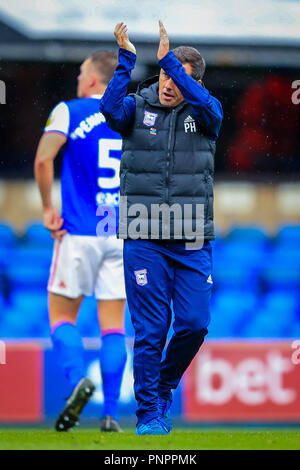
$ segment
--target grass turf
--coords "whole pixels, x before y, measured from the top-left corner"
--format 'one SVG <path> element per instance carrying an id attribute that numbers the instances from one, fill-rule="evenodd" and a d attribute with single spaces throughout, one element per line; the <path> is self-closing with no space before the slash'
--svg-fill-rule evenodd
<path id="1" fill-rule="evenodd" d="M 1 428 L 0 433 L 0 450 L 131 450 L 260 450 L 300 450 L 300 429 L 252 430 L 230 429 L 206 429 L 202 428 L 184 429 L 177 429 L 167 436 L 135 436 L 133 428 L 121 434 L 109 433 L 101 433 L 95 429 L 87 430 L 76 430 L 65 433 L 58 433 L 51 430 L 41 429 L 10 429 Z"/>

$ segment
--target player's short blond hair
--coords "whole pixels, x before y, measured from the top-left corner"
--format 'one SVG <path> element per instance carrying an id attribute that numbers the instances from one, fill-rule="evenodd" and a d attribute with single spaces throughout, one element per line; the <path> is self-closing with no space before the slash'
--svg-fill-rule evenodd
<path id="1" fill-rule="evenodd" d="M 95 68 L 100 78 L 102 83 L 107 85 L 113 76 L 113 75 L 118 63 L 118 57 L 116 53 L 110 51 L 100 50 L 101 51 L 96 51 L 90 56 L 91 62 Z"/>

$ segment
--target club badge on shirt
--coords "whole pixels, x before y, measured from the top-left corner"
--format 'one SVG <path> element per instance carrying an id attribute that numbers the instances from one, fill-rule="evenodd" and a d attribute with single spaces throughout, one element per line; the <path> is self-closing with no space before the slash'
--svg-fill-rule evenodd
<path id="1" fill-rule="evenodd" d="M 147 274 L 147 269 L 143 269 L 143 270 L 134 271 L 134 273 L 136 277 L 136 281 L 138 285 L 143 286 L 147 284 L 148 283 Z"/>
<path id="2" fill-rule="evenodd" d="M 145 111 L 144 114 L 143 124 L 150 127 L 154 126 L 156 119 L 158 115 L 157 113 L 153 113 L 148 111 Z"/>

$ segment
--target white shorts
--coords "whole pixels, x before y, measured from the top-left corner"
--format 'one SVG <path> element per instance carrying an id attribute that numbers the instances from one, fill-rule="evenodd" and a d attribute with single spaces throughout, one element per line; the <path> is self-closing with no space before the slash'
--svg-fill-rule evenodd
<path id="1" fill-rule="evenodd" d="M 114 236 L 105 237 L 81 236 L 65 234 L 60 242 L 55 242 L 48 286 L 48 291 L 53 293 L 72 298 L 78 298 L 80 295 L 89 296 L 94 293 L 96 299 L 107 300 L 126 299 L 125 289 L 123 263 L 123 240 L 118 239 Z"/>

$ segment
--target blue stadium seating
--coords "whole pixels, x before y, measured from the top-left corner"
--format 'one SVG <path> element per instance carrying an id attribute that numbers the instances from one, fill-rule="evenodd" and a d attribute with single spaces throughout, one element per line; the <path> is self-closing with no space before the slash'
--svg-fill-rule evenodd
<path id="1" fill-rule="evenodd" d="M 235 240 L 233 241 L 229 240 L 223 249 L 222 255 L 222 259 L 226 258 L 228 262 L 235 262 L 240 264 L 244 266 L 251 266 L 259 268 L 265 255 L 268 251 L 268 246 L 264 243 L 258 242 L 254 242 L 242 240 Z"/>
<path id="2" fill-rule="evenodd" d="M 6 330 L 6 335 L 10 332 L 9 336 L 18 337 L 31 336 L 35 337 L 48 336 L 50 331 L 48 323 L 47 295 L 46 291 L 36 290 L 21 289 L 15 291 L 6 311 L 4 330 Z"/>
<path id="3" fill-rule="evenodd" d="M 278 312 L 285 312 L 287 316 L 293 312 L 296 312 L 299 307 L 299 291 L 295 289 L 295 290 L 290 289 L 290 290 L 281 289 L 279 290 L 270 291 L 264 296 L 262 304 L 264 305 L 275 313 Z"/>
<path id="4" fill-rule="evenodd" d="M 228 235 L 228 240 L 236 240 L 245 242 L 245 241 L 253 243 L 256 242 L 265 242 L 268 238 L 265 229 L 262 227 L 254 225 L 248 225 L 244 226 L 238 225 L 234 225 Z"/>
<path id="5" fill-rule="evenodd" d="M 258 310 L 252 321 L 248 325 L 245 330 L 245 336 L 256 337 L 292 337 L 295 325 L 300 321 L 298 314 L 300 306 L 299 299 L 299 292 L 296 290 L 274 290 L 266 293 L 260 300 Z"/>
<path id="6" fill-rule="evenodd" d="M 0 247 L 3 248 L 11 248 L 15 245 L 17 241 L 17 237 L 15 232 L 11 226 L 1 221 L 0 226 Z"/>
<path id="7" fill-rule="evenodd" d="M 49 231 L 45 228 L 43 224 L 36 222 L 37 223 L 32 223 L 28 225 L 27 229 L 25 230 L 24 241 L 26 243 L 29 245 L 33 245 L 43 247 L 41 246 L 48 247 L 50 250 L 53 246 L 54 240 L 53 240 Z"/>
<path id="8" fill-rule="evenodd" d="M 52 250 L 44 246 L 27 245 L 23 244 L 14 250 L 11 250 L 10 255 L 11 263 L 15 265 L 22 266 L 26 266 L 30 265 L 46 267 L 48 271 L 51 263 L 52 254 Z"/>
<path id="9" fill-rule="evenodd" d="M 217 261 L 215 261 L 213 269 L 213 278 L 214 284 L 216 289 L 236 289 L 234 288 L 243 289 L 248 289 L 253 291 L 257 291 L 258 279 L 255 269 L 251 267 L 247 267 L 243 264 L 239 263 L 235 260 L 228 261 L 225 257 L 225 259 L 222 258 Z"/>
<path id="10" fill-rule="evenodd" d="M 217 248 L 214 252 L 213 266 L 213 271 L 216 289 L 232 288 L 247 289 L 257 291 L 258 287 L 260 272 L 264 262 L 271 248 L 270 243 L 264 232 L 258 228 L 250 227 L 242 228 L 237 226 L 229 233 L 228 237 L 216 242 Z"/>
<path id="11" fill-rule="evenodd" d="M 289 242 L 284 242 L 286 241 L 282 242 L 279 242 L 275 244 L 274 243 L 273 249 L 271 254 L 272 258 L 282 262 L 284 264 L 288 264 L 294 266 L 300 263 L 300 243 L 296 244 L 292 244 Z"/>
<path id="12" fill-rule="evenodd" d="M 247 227 L 235 226 L 226 237 L 218 236 L 216 241 L 212 243 L 214 256 L 212 309 L 212 318 L 208 338 L 272 338 L 300 338 L 300 226 L 281 226 L 276 237 L 268 237 L 262 227 L 252 226 Z M 47 308 L 47 294 L 46 290 L 52 253 L 53 241 L 49 233 L 41 223 L 34 222 L 29 224 L 23 237 L 17 237 L 12 227 L 4 223 L 0 224 L 0 325 L 1 337 L 15 338 L 32 337 L 48 337 L 50 332 Z M 97 337 L 100 333 L 97 317 L 97 311 L 95 299 L 90 297 L 84 300 L 79 313 L 78 326 L 83 336 Z M 127 306 L 125 318 L 125 329 L 128 336 L 134 335 L 129 312 Z"/>
<path id="13" fill-rule="evenodd" d="M 256 306 L 256 294 L 252 291 L 235 289 L 225 289 L 215 294 L 212 299 L 211 318 L 212 316 L 211 324 L 209 328 L 209 332 L 210 336 L 219 337 L 234 336 L 238 337 L 243 336 L 243 332 L 244 326 L 252 316 Z"/>
<path id="14" fill-rule="evenodd" d="M 288 256 L 284 257 L 279 257 L 275 254 L 268 259 L 265 264 L 261 272 L 261 279 L 266 285 L 268 289 L 274 289 L 291 288 L 295 289 L 299 288 L 300 292 L 300 262 L 294 257 L 289 258 Z"/>
<path id="15" fill-rule="evenodd" d="M 277 234 L 277 238 L 280 242 L 284 242 L 290 244 L 295 244 L 299 246 L 300 238 L 300 225 L 294 225 L 290 224 L 292 225 L 284 225 L 280 227 Z"/>
<path id="16" fill-rule="evenodd" d="M 35 288 L 46 289 L 49 275 L 49 268 L 36 263 L 36 264 L 19 265 L 15 264 L 9 266 L 7 271 L 7 275 L 13 289 L 24 288 Z"/>
<path id="17" fill-rule="evenodd" d="M 6 266 L 10 261 L 10 256 L 12 251 L 13 251 L 12 249 L 7 247 L 4 245 L 0 245 L 0 266 Z"/>

